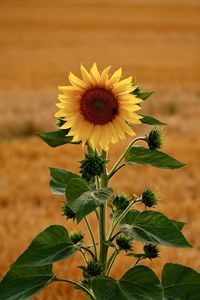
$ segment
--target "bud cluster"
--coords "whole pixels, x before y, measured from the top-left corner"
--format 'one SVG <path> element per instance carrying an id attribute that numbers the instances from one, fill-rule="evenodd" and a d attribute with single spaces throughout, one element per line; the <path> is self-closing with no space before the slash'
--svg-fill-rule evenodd
<path id="1" fill-rule="evenodd" d="M 141 200 L 144 205 L 148 207 L 152 207 L 156 205 L 158 201 L 157 196 L 155 191 L 151 189 L 145 189 L 143 193 L 142 192 Z"/>
<path id="2" fill-rule="evenodd" d="M 84 158 L 81 162 L 80 160 L 80 173 L 81 173 L 83 178 L 88 181 L 95 176 L 99 176 L 103 173 L 106 163 L 106 161 L 99 156 L 99 155 L 95 153 L 96 154 L 90 155 L 91 154 L 86 154 L 85 159 Z"/>
<path id="3" fill-rule="evenodd" d="M 150 131 L 149 135 L 146 136 L 146 142 L 147 142 L 149 147 L 151 150 L 160 149 L 162 144 L 163 139 L 163 135 L 161 131 L 155 128 Z"/>
<path id="4" fill-rule="evenodd" d="M 113 204 L 116 208 L 116 210 L 120 212 L 125 210 L 128 206 L 130 203 L 129 199 L 123 194 L 121 195 L 117 195 L 113 200 Z"/>
<path id="5" fill-rule="evenodd" d="M 67 217 L 67 219 L 75 219 L 75 214 L 73 210 L 71 209 L 67 203 L 68 202 L 65 202 L 62 208 L 61 208 L 63 212 L 63 215 Z"/>
<path id="6" fill-rule="evenodd" d="M 119 248 L 119 250 L 125 250 L 127 253 L 127 251 L 131 251 L 132 249 L 132 239 L 129 237 L 121 234 L 121 235 L 116 238 L 116 242 Z"/>
<path id="7" fill-rule="evenodd" d="M 70 233 L 70 238 L 72 242 L 72 243 L 76 244 L 82 241 L 84 237 L 81 232 L 75 231 Z"/>

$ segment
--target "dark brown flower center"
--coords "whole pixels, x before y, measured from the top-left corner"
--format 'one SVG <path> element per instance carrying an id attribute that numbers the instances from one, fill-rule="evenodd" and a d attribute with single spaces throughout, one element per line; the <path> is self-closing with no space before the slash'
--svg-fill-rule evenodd
<path id="1" fill-rule="evenodd" d="M 87 91 L 86 92 L 82 97 L 80 104 L 80 109 L 85 119 L 89 122 L 95 125 L 103 125 L 108 123 L 113 120 L 118 113 L 118 102 L 116 98 L 112 93 L 112 92 L 103 88 L 99 87 L 95 88 L 93 88 Z"/>

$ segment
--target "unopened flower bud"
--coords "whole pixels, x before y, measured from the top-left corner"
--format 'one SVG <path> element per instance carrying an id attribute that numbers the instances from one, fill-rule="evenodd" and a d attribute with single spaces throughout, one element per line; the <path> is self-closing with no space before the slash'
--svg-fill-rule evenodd
<path id="1" fill-rule="evenodd" d="M 146 140 L 148 144 L 148 145 L 151 150 L 160 149 L 161 145 L 162 145 L 163 135 L 161 131 L 156 129 L 152 129 L 148 136 L 146 136 Z"/>
<path id="2" fill-rule="evenodd" d="M 92 155 L 86 154 L 86 155 L 85 159 L 81 161 L 80 172 L 81 173 L 83 178 L 89 181 L 91 177 L 98 176 L 100 176 L 103 172 L 105 167 L 106 161 L 102 159 L 99 155 L 96 154 Z"/>
<path id="3" fill-rule="evenodd" d="M 103 271 L 102 264 L 100 262 L 96 261 L 90 261 L 87 266 L 87 267 L 84 268 L 84 276 L 87 277 L 88 275 L 92 277 L 95 277 L 101 275 L 102 271 Z"/>
<path id="4" fill-rule="evenodd" d="M 116 208 L 118 211 L 122 211 L 126 209 L 130 203 L 129 199 L 125 196 L 123 194 L 121 195 L 117 195 L 113 200 L 113 204 Z"/>
<path id="5" fill-rule="evenodd" d="M 146 244 L 143 248 L 145 257 L 150 259 L 157 258 L 159 255 L 159 251 L 156 245 L 148 244 Z"/>
<path id="6" fill-rule="evenodd" d="M 74 219 L 75 218 L 75 214 L 73 210 L 69 207 L 67 203 L 64 203 L 63 208 L 62 206 L 63 216 L 64 214 L 67 218 L 68 219 Z"/>
<path id="7" fill-rule="evenodd" d="M 150 207 L 155 206 L 157 203 L 158 202 L 156 192 L 151 189 L 145 189 L 143 193 L 142 194 L 141 198 L 142 198 L 141 200 L 145 206 Z"/>
<path id="8" fill-rule="evenodd" d="M 70 238 L 73 243 L 76 244 L 83 240 L 83 236 L 81 232 L 73 231 L 75 232 L 71 232 L 70 234 Z"/>
<path id="9" fill-rule="evenodd" d="M 132 240 L 132 239 L 127 236 L 123 235 L 121 235 L 116 238 L 116 242 L 120 250 L 125 250 L 126 252 L 130 250 L 132 250 L 132 244 L 131 246 Z"/>

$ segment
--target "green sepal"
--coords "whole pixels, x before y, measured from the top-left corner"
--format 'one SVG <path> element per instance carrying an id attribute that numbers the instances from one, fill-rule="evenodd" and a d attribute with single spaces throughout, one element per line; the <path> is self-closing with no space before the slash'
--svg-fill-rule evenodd
<path id="1" fill-rule="evenodd" d="M 164 245 L 170 247 L 185 248 L 192 247 L 185 238 L 179 229 L 183 225 L 176 221 L 172 221 L 163 214 L 159 212 L 147 210 L 142 212 L 134 210 L 130 210 L 127 214 L 123 219 L 120 224 L 120 228 L 123 233 L 129 236 L 133 239 L 142 242 L 146 243 L 150 243 L 154 245 Z"/>
<path id="2" fill-rule="evenodd" d="M 182 265 L 176 264 L 168 263 L 164 266 L 162 274 L 162 282 L 165 300 L 173 300 L 177 299 L 184 300 L 195 300 L 200 299 L 200 273 L 199 273 L 191 268 Z"/>
<path id="3" fill-rule="evenodd" d="M 150 125 L 159 125 L 157 126 L 163 125 L 167 125 L 166 123 L 162 122 L 155 118 L 151 116 L 147 115 L 142 115 L 141 113 L 142 118 L 140 119 L 142 123 Z"/>
<path id="4" fill-rule="evenodd" d="M 112 189 L 110 188 L 106 188 L 95 190 L 91 190 L 84 180 L 80 179 L 73 179 L 71 180 L 70 180 L 66 188 L 65 194 L 68 201 L 69 207 L 75 212 L 77 223 L 78 223 L 86 216 L 93 211 L 99 206 L 105 203 L 105 201 L 109 199 L 112 195 Z"/>
<path id="5" fill-rule="evenodd" d="M 54 281 L 55 281 L 55 277 L 52 271 L 52 264 L 49 265 L 33 267 L 27 266 L 29 267 L 18 267 L 12 266 L 11 268 L 4 277 L 0 283 L 0 300 L 27 300 L 39 292 L 49 284 Z"/>
<path id="6" fill-rule="evenodd" d="M 183 167 L 185 164 L 177 160 L 165 153 L 155 149 L 155 150 L 148 149 L 143 147 L 133 147 L 126 153 L 125 157 L 125 161 L 127 165 L 146 165 L 153 166 L 158 168 L 167 169 L 177 169 Z"/>
<path id="7" fill-rule="evenodd" d="M 68 134 L 69 130 L 59 129 L 60 130 L 49 132 L 40 132 L 36 134 L 47 144 L 51 147 L 57 147 L 68 143 L 73 144 L 80 144 L 80 142 L 72 142 L 73 136 L 65 136 Z"/>
<path id="8" fill-rule="evenodd" d="M 63 195 L 65 194 L 65 190 L 69 182 L 72 178 L 80 178 L 80 176 L 74 173 L 61 169 L 53 168 L 51 167 L 49 168 L 50 172 L 50 188 L 52 193 L 55 194 L 59 195 Z"/>
<path id="9" fill-rule="evenodd" d="M 159 280 L 155 273 L 152 270 L 145 266 L 140 265 L 132 268 L 125 273 L 122 278 L 118 281 L 110 277 L 100 277 L 95 278 L 92 282 L 92 288 L 97 300 L 110 300 L 114 299 L 121 300 L 128 300 L 132 299 L 137 300 L 161 300 L 163 297 L 163 293 L 161 285 Z"/>
<path id="10" fill-rule="evenodd" d="M 51 225 L 44 230 L 35 237 L 28 248 L 24 252 L 15 262 L 12 266 L 17 267 L 37 266 L 41 266 L 48 265 L 62 259 L 66 258 L 70 256 L 80 249 L 81 243 L 74 244 L 71 240 L 69 236 L 68 231 L 63 226 L 59 225 Z"/>

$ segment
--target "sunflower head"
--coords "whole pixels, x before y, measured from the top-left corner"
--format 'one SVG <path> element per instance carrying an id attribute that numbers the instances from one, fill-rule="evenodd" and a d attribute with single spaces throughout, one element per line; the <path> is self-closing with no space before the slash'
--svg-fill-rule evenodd
<path id="1" fill-rule="evenodd" d="M 132 83 L 132 76 L 121 80 L 122 72 L 121 68 L 114 72 L 111 77 L 109 74 L 110 67 L 105 68 L 101 73 L 94 63 L 89 72 L 86 70 L 82 64 L 80 68 L 82 76 L 81 80 L 70 72 L 69 77 L 69 81 L 71 85 L 58 87 L 63 93 L 59 95 L 58 112 L 54 115 L 58 118 L 62 118 L 64 124 L 59 128 L 64 129 L 69 129 L 68 135 L 73 137 L 73 142 L 82 141 L 82 144 L 89 143 L 93 149 L 100 148 L 106 150 L 108 150 L 110 144 L 115 143 L 126 138 L 126 134 L 133 136 L 135 135 L 131 125 L 140 123 L 141 116 L 135 113 L 141 108 L 139 104 L 143 100 L 130 93 L 137 89 L 137 86 Z"/>

